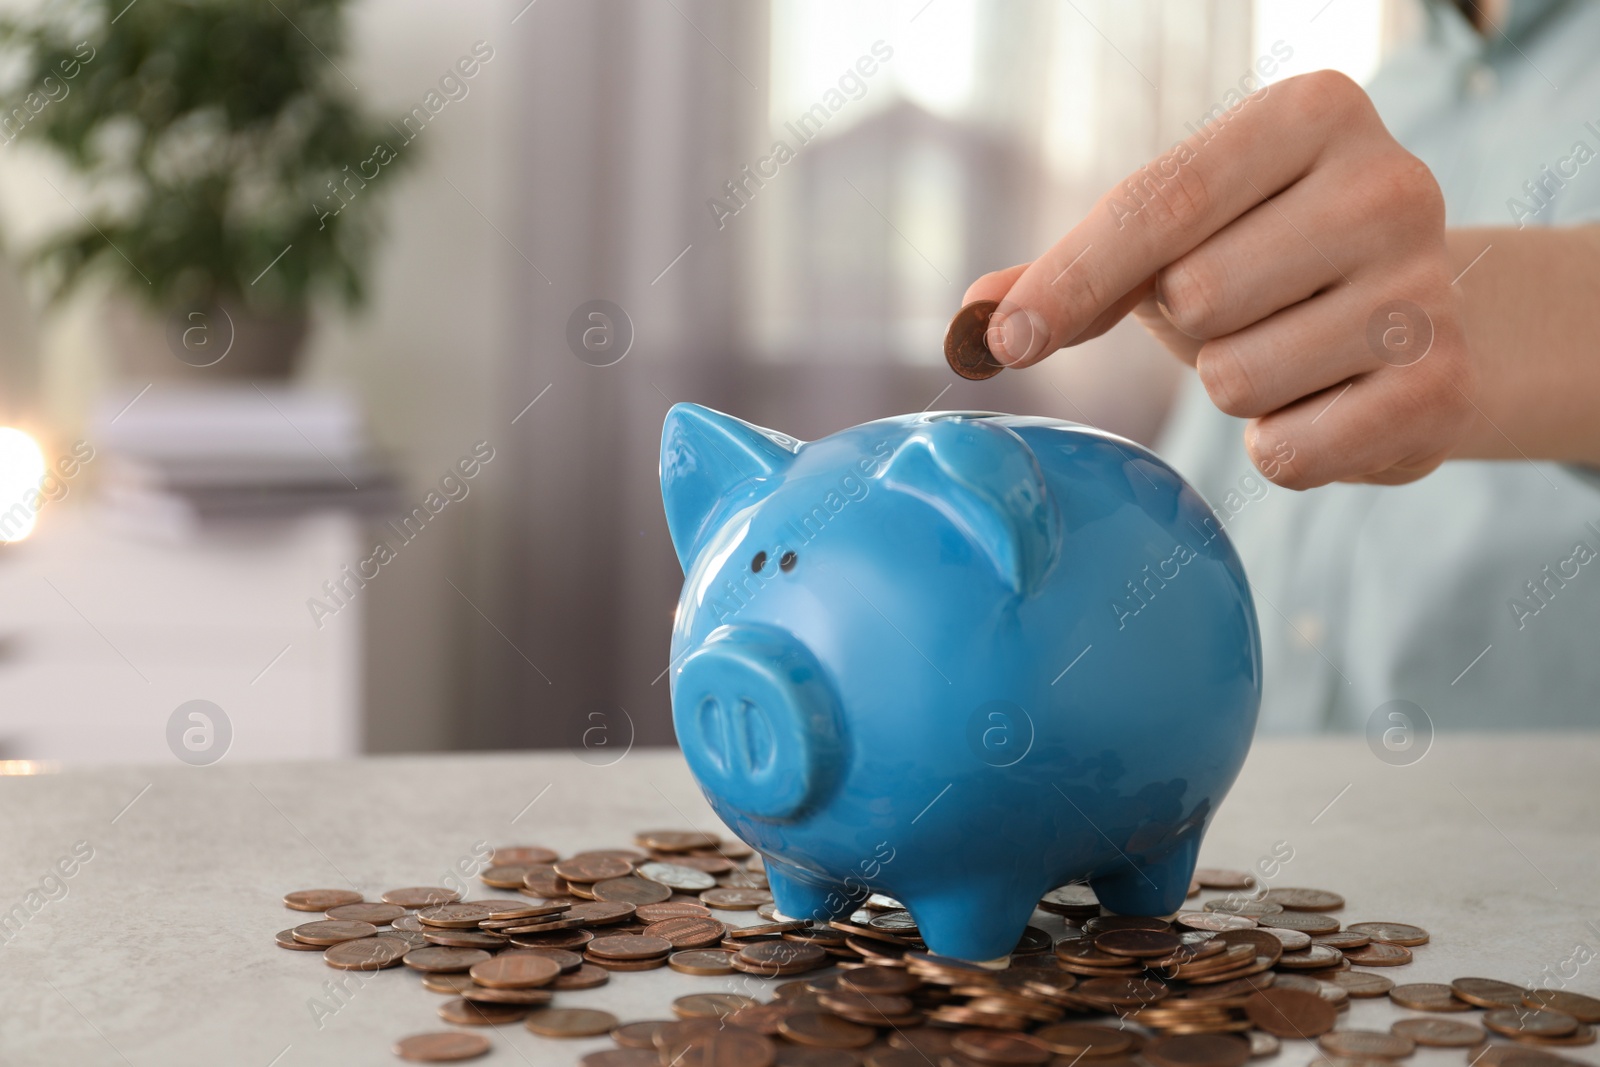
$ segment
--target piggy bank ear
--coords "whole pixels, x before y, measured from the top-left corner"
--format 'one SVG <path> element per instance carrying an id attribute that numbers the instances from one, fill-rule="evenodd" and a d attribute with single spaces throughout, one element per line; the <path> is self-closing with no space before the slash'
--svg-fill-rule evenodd
<path id="1" fill-rule="evenodd" d="M 1031 448 L 1010 429 L 987 420 L 945 419 L 926 424 L 899 446 L 882 476 L 886 484 L 919 498 L 938 510 L 988 559 L 1004 583 L 1014 592 L 1026 596 L 1038 591 L 1060 554 L 1063 535 L 1060 516 Z"/>
<path id="2" fill-rule="evenodd" d="M 681 564 L 686 570 L 711 518 L 724 503 L 740 499 L 754 500 L 770 491 L 776 478 L 790 465 L 800 441 L 698 405 L 681 403 L 672 407 L 664 423 L 660 461 L 660 479 L 669 532 Z"/>

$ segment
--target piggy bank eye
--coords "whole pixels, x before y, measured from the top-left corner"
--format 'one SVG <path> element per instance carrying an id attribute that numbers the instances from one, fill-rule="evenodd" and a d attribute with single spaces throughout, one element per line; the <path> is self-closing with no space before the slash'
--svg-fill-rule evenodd
<path id="1" fill-rule="evenodd" d="M 780 558 L 779 563 L 780 569 L 785 572 L 792 571 L 797 561 L 796 553 L 792 551 L 786 551 Z"/>
<path id="2" fill-rule="evenodd" d="M 751 562 L 751 570 L 754 572 L 760 572 L 764 567 L 768 558 L 766 551 L 758 551 L 753 558 Z"/>

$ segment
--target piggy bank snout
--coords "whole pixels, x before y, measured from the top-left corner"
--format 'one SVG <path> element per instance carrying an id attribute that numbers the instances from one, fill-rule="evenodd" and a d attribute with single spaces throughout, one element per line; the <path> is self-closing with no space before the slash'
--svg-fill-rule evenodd
<path id="1" fill-rule="evenodd" d="M 725 625 L 712 632 L 704 643 L 685 659 L 674 684 L 675 726 L 685 757 L 702 786 L 724 803 L 751 817 L 777 821 L 795 820 L 828 795 L 842 766 L 843 739 L 838 696 L 811 652 L 785 632 L 769 626 Z"/>

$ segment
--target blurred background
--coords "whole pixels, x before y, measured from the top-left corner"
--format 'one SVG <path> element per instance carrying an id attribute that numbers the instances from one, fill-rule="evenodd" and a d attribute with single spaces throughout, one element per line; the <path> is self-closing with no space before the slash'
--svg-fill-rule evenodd
<path id="1" fill-rule="evenodd" d="M 1180 371 L 1130 324 L 1030 373 L 962 383 L 943 365 L 941 334 L 973 277 L 1036 256 L 1127 172 L 1189 134 L 1267 56 L 1272 80 L 1329 66 L 1363 79 L 1419 22 L 1416 0 L 1160 0 L 335 0 L 13 0 L 0 6 L 0 762 L 15 773 L 71 762 L 319 758 L 366 752 L 576 746 L 595 754 L 673 739 L 664 667 L 680 575 L 661 514 L 655 466 L 661 420 L 673 401 L 696 400 L 806 439 L 887 414 L 934 407 L 1000 409 L 1085 421 L 1149 442 Z"/>

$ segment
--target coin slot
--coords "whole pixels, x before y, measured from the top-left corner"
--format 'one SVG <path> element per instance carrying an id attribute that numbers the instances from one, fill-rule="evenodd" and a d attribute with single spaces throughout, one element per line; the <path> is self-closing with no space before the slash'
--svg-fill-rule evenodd
<path id="1" fill-rule="evenodd" d="M 779 566 L 782 571 L 786 573 L 793 570 L 797 561 L 797 556 L 795 552 L 791 550 L 785 552 L 781 557 L 779 561 Z"/>

